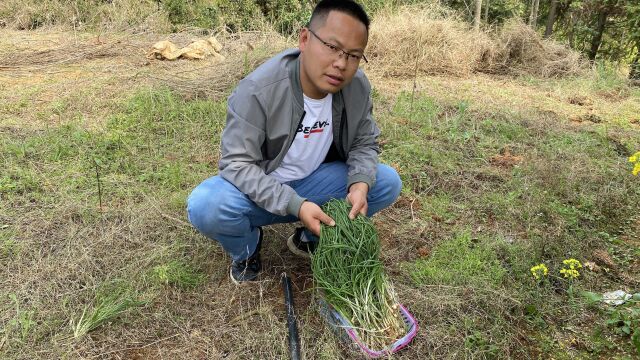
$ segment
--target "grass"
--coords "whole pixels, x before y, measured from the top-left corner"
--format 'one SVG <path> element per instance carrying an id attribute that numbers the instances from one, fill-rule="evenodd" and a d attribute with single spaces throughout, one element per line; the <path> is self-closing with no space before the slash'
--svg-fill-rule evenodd
<path id="1" fill-rule="evenodd" d="M 78 320 L 72 322 L 73 336 L 77 339 L 82 337 L 106 323 L 122 315 L 132 308 L 144 305 L 146 302 L 137 300 L 135 295 L 124 289 L 110 289 L 108 293 L 98 295 L 94 301 L 94 305 L 92 309 L 84 308 Z"/>
<path id="2" fill-rule="evenodd" d="M 592 249 L 610 246 L 611 255 L 623 266 L 634 262 L 630 255 L 638 249 L 622 243 L 616 235 L 605 241 L 595 234 L 618 234 L 637 208 L 638 189 L 615 145 L 598 131 L 502 117 L 499 113 L 487 116 L 469 109 L 469 99 L 448 104 L 418 93 L 411 108 L 408 94 L 401 94 L 380 121 L 386 141 L 382 159 L 398 166 L 405 185 L 402 196 L 418 199 L 413 220 L 405 207 L 399 214 L 408 223 L 398 229 L 402 239 L 402 231 L 416 225 L 432 231 L 433 236 L 425 240 L 432 251 L 426 259 L 404 255 L 400 273 L 409 275 L 414 282 L 405 282 L 396 276 L 400 297 L 420 319 L 428 319 L 428 330 L 406 355 L 422 349 L 434 349 L 436 337 L 444 339 L 443 356 L 454 349 L 471 357 L 499 357 L 505 352 L 514 356 L 532 351 L 550 354 L 574 351 L 553 340 L 564 322 L 580 324 L 583 305 L 565 306 L 566 298 L 553 289 L 565 289 L 562 281 L 545 289 L 532 286 L 528 268 L 539 262 L 554 263 L 570 256 L 587 259 Z M 212 275 L 225 281 L 221 250 L 201 239 L 183 223 L 184 200 L 193 185 L 214 171 L 217 142 L 224 120 L 224 102 L 188 101 L 165 89 L 143 89 L 128 100 L 97 130 L 88 130 L 74 120 L 64 125 L 34 132 L 16 130 L 2 136 L 2 151 L 6 172 L 2 178 L 3 200 L 11 214 L 24 213 L 23 221 L 8 220 L 3 230 L 3 263 L 24 268 L 38 259 L 33 244 L 38 238 L 27 219 L 41 216 L 57 244 L 78 235 L 81 242 L 102 244 L 96 251 L 78 252 L 71 246 L 44 243 L 46 266 L 35 266 L 36 274 L 61 264 L 86 286 L 51 291 L 66 276 L 58 270 L 50 280 L 35 285 L 44 298 L 11 317 L 4 357 L 19 358 L 30 353 L 26 346 L 41 347 L 64 333 L 79 339 L 88 333 L 121 338 L 124 324 L 116 320 L 126 311 L 129 326 L 147 326 L 157 306 L 163 303 L 175 308 L 174 295 L 199 298 L 198 293 L 214 291 L 215 287 L 204 279 Z M 140 296 L 118 295 L 99 297 L 98 291 L 117 278 L 149 301 L 135 314 L 128 311 Z M 525 160 L 507 169 L 493 165 L 490 159 L 507 146 Z M 162 323 L 191 323 L 186 315 L 203 307 L 196 302 L 193 309 L 180 308 L 159 314 Z M 272 344 L 280 332 L 268 332 L 241 353 L 250 354 L 260 346 L 268 346 L 273 357 L 285 350 Z M 307 343 L 307 354 L 336 353 L 329 345 L 334 338 L 325 336 L 322 344 Z M 27 299 L 13 278 L 8 288 L 16 292 L 14 303 Z M 62 291 L 77 294 L 56 305 L 51 296 Z M 101 176 L 103 209 L 99 207 L 95 162 Z M 609 351 L 588 338 L 596 335 L 586 333 L 585 338 L 592 351 Z M 518 350 L 520 333 L 534 334 L 523 349 Z M 597 276 L 584 281 L 584 288 L 599 287 Z M 257 317 L 272 320 L 278 310 L 266 310 Z M 92 354 L 82 340 L 74 340 L 80 347 L 79 354 Z M 111 265 L 109 270 L 90 265 L 95 261 Z M 304 336 L 311 337 L 319 330 L 306 328 Z M 387 262 L 401 255 L 392 251 L 386 257 Z M 394 211 L 376 221 L 391 221 Z M 48 324 L 48 330 L 36 330 L 38 323 Z M 633 349 L 615 343 L 625 353 Z M 105 331 L 100 325 L 115 320 Z M 304 319 L 318 322 L 311 313 Z M 117 233 L 131 234 L 119 240 Z M 271 293 L 278 286 L 266 285 Z M 633 144 L 631 135 L 623 141 Z"/>
<path id="3" fill-rule="evenodd" d="M 184 260 L 192 250 L 179 234 L 195 235 L 181 220 L 186 196 L 195 178 L 211 172 L 215 162 L 215 143 L 211 143 L 211 134 L 219 133 L 224 116 L 224 104 L 205 101 L 183 101 L 167 90 L 141 90 L 121 106 L 120 113 L 107 120 L 100 129 L 84 129 L 78 120 L 70 120 L 64 125 L 36 131 L 18 129 L 2 137 L 2 159 L 5 170 L 0 181 L 3 207 L 7 209 L 7 218 L 2 217 L 2 268 L 29 264 L 32 274 L 21 276 L 21 271 L 6 273 L 7 287 L 2 289 L 14 292 L 16 300 L 37 310 L 2 319 L 7 324 L 16 324 L 5 328 L 4 335 L 10 337 L 2 350 L 4 358 L 31 357 L 23 352 L 30 345 L 43 346 L 56 337 L 68 335 L 78 339 L 133 307 L 141 305 L 131 293 L 97 294 L 117 278 L 144 297 L 153 299 L 164 291 L 156 287 L 161 283 L 174 286 L 178 289 L 199 287 L 205 278 Z M 95 163 L 100 175 L 102 204 L 100 208 Z M 184 151 L 186 143 L 201 151 Z M 28 224 L 36 218 L 41 226 L 33 227 Z M 194 122 L 190 131 L 177 131 Z M 42 295 L 32 297 L 34 291 Z M 14 340 L 13 333 L 21 333 Z"/>
<path id="4" fill-rule="evenodd" d="M 170 285 L 185 288 L 195 288 L 202 284 L 205 280 L 205 276 L 188 264 L 182 261 L 177 260 L 173 260 L 165 264 L 158 265 L 152 268 L 151 277 L 157 283 L 165 285 Z"/>
<path id="5" fill-rule="evenodd" d="M 500 287 L 506 271 L 500 263 L 494 250 L 483 241 L 473 237 L 467 232 L 457 235 L 453 239 L 441 243 L 434 249 L 429 258 L 412 263 L 408 269 L 417 286 L 428 284 L 458 286 L 469 286 L 477 288 L 487 287 L 492 288 Z"/>
<path id="6" fill-rule="evenodd" d="M 374 218 L 381 240 L 381 258 L 401 300 L 417 317 L 422 328 L 413 344 L 396 357 L 410 359 L 426 354 L 432 358 L 632 358 L 637 355 L 629 337 L 605 324 L 611 315 L 566 292 L 570 285 L 558 274 L 563 259 L 572 257 L 584 261 L 600 261 L 601 272 L 584 270 L 572 287 L 597 293 L 622 288 L 637 288 L 640 225 L 638 178 L 632 176 L 626 153 L 640 149 L 638 127 L 631 122 L 640 107 L 640 93 L 608 73 L 571 79 L 503 78 L 476 75 L 466 78 L 421 77 L 412 93 L 413 81 L 371 77 L 375 88 L 375 114 L 382 131 L 382 161 L 397 167 L 404 184 L 400 201 Z M 264 260 L 266 280 L 250 288 L 235 288 L 228 280 L 228 258 L 217 245 L 197 234 L 186 222 L 184 202 L 194 185 L 216 173 L 220 135 L 226 119 L 224 98 L 209 100 L 147 84 L 131 85 L 122 96 L 84 97 L 81 86 L 75 94 L 46 95 L 36 82 L 18 91 L 7 82 L 0 91 L 9 100 L 0 106 L 0 287 L 0 357 L 6 359 L 115 357 L 132 358 L 282 358 L 287 356 L 286 329 L 278 274 L 285 270 L 293 277 L 303 350 L 307 358 L 352 358 L 320 320 L 312 297 L 309 265 L 289 255 L 284 244 L 292 226 L 265 227 Z M 570 116 L 588 111 L 584 107 L 567 102 L 575 94 L 592 100 L 592 110 L 603 122 L 570 122 Z M 528 269 L 545 262 L 551 275 L 542 283 L 535 282 Z M 615 268 L 607 268 L 593 252 L 607 253 Z M 105 91 L 110 93 L 113 81 L 104 78 Z"/>
<path id="7" fill-rule="evenodd" d="M 488 117 L 481 112 L 470 113 L 467 100 L 441 105 L 435 98 L 419 96 L 413 100 L 413 113 L 407 105 L 410 99 L 401 92 L 385 125 L 392 130 L 392 138 L 405 140 L 396 148 L 393 139 L 388 140 L 382 155 L 385 161 L 398 164 L 405 187 L 403 194 L 417 200 L 422 208 L 417 220 L 431 237 L 424 240 L 429 249 L 427 258 L 406 262 L 403 268 L 418 288 L 450 292 L 449 301 L 455 303 L 455 291 L 468 292 L 469 307 L 462 315 L 444 305 L 428 304 L 439 310 L 426 308 L 424 316 L 438 323 L 450 321 L 466 325 L 466 338 L 456 342 L 455 348 L 464 347 L 467 356 L 498 357 L 506 351 L 517 351 L 510 356 L 537 353 L 591 356 L 597 347 L 602 355 L 608 352 L 596 341 L 584 340 L 583 349 L 571 349 L 558 342 L 545 345 L 537 341 L 526 344 L 524 353 L 508 344 L 519 344 L 519 330 L 510 325 L 528 316 L 534 324 L 546 324 L 542 326 L 523 326 L 545 338 L 554 339 L 561 330 L 549 324 L 580 323 L 579 313 L 585 305 L 577 303 L 566 309 L 566 299 L 553 291 L 566 293 L 568 284 L 558 277 L 546 289 L 533 286 L 528 269 L 538 263 L 556 264 L 553 271 L 557 272 L 562 259 L 573 257 L 589 260 L 591 251 L 605 246 L 597 233 L 621 233 L 621 226 L 636 217 L 638 190 L 635 178 L 629 176 L 625 150 L 639 146 L 631 133 L 616 133 L 616 140 L 596 127 L 576 129 L 562 123 L 528 119 L 526 114 L 492 114 Z M 491 160 L 506 147 L 523 159 L 516 165 L 498 168 Z M 494 320 L 495 326 L 489 329 L 486 322 L 468 318 L 468 313 L 477 311 Z M 580 285 L 587 288 L 603 286 L 607 279 L 588 278 Z M 494 297 L 505 297 L 514 301 L 506 306 L 482 301 Z M 444 331 L 434 336 L 454 339 L 454 335 Z M 398 121 L 407 124 L 402 132 L 395 133 Z"/>
<path id="8" fill-rule="evenodd" d="M 33 328 L 35 324 L 34 319 L 34 310 L 25 310 L 20 308 L 20 304 L 15 294 L 10 294 L 9 297 L 15 304 L 15 315 L 13 319 L 8 324 L 10 329 L 14 329 L 15 333 L 17 333 L 19 341 L 24 341 L 29 335 Z"/>

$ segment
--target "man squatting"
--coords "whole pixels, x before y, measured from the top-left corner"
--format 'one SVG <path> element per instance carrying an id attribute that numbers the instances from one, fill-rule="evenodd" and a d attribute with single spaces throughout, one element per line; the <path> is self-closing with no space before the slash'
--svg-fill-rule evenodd
<path id="1" fill-rule="evenodd" d="M 204 181 L 193 190 L 187 201 L 188 218 L 195 228 L 207 237 L 218 241 L 231 258 L 230 277 L 235 284 L 256 280 L 261 270 L 260 251 L 263 238 L 262 226 L 299 221 L 305 226 L 297 229 L 288 240 L 288 248 L 296 254 L 308 257 L 315 247 L 320 231 L 320 222 L 333 227 L 336 222 L 321 210 L 321 205 L 334 198 L 346 198 L 352 207 L 348 216 L 352 219 L 359 214 L 370 216 L 391 205 L 398 198 L 402 184 L 395 169 L 378 162 L 379 147 L 377 140 L 380 132 L 372 116 L 371 84 L 358 65 L 366 60 L 364 53 L 367 44 L 370 20 L 360 5 L 353 1 L 337 0 L 323 0 L 315 7 L 308 25 L 300 31 L 298 49 L 289 49 L 268 60 L 240 82 L 228 99 L 227 120 L 222 136 L 219 174 Z"/>

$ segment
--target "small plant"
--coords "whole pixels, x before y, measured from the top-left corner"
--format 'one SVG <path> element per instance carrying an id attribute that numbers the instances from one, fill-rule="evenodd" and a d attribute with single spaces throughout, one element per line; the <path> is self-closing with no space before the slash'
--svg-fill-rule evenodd
<path id="1" fill-rule="evenodd" d="M 606 323 L 608 326 L 613 327 L 615 333 L 624 337 L 629 336 L 632 343 L 639 355 L 640 353 L 640 294 L 635 294 L 633 298 L 618 308 L 609 310 L 609 318 Z"/>
<path id="2" fill-rule="evenodd" d="M 183 288 L 194 288 L 201 284 L 205 278 L 203 274 L 199 273 L 189 265 L 181 261 L 174 260 L 166 264 L 155 266 L 152 272 L 153 278 L 158 282 L 167 285 L 177 286 Z"/>
<path id="3" fill-rule="evenodd" d="M 540 264 L 532 267 L 530 270 L 533 276 L 536 280 L 540 280 L 547 276 L 548 274 L 548 269 L 546 265 L 542 263 Z"/>
<path id="4" fill-rule="evenodd" d="M 578 269 L 582 268 L 582 264 L 577 260 L 573 258 L 563 260 L 563 268 L 559 271 L 563 276 L 569 283 L 569 288 L 568 286 L 567 292 L 570 298 L 573 298 L 574 294 L 573 284 L 574 280 L 580 276 L 580 273 Z"/>
<path id="5" fill-rule="evenodd" d="M 15 318 L 10 321 L 9 325 L 19 330 L 20 336 L 21 341 L 24 341 L 28 336 L 35 324 L 35 322 L 33 319 L 34 311 L 25 311 L 20 309 L 19 302 L 15 294 L 10 294 L 9 296 L 11 300 L 15 303 L 16 314 Z"/>
<path id="6" fill-rule="evenodd" d="M 621 75 L 616 65 L 614 65 L 605 61 L 597 61 L 595 68 L 595 75 L 594 80 L 592 84 L 593 88 L 597 90 L 615 90 L 620 91 L 624 89 L 625 83 L 625 77 Z"/>
<path id="7" fill-rule="evenodd" d="M 15 231 L 10 228 L 9 229 L 9 225 L 0 225 L 0 259 L 8 258 L 17 255 L 20 251 L 20 243 L 16 240 Z"/>
<path id="8" fill-rule="evenodd" d="M 563 278 L 572 279 L 570 280 L 575 279 L 579 277 L 580 275 L 578 269 L 582 268 L 582 264 L 577 260 L 572 258 L 570 259 L 563 260 L 564 267 L 560 270 L 560 273 L 565 277 Z"/>
<path id="9" fill-rule="evenodd" d="M 477 351 L 486 356 L 484 357 L 489 359 L 497 357 L 499 352 L 499 348 L 491 343 L 490 339 L 488 339 L 482 332 L 476 331 L 470 335 L 465 337 L 464 344 L 466 348 L 472 351 Z"/>
<path id="10" fill-rule="evenodd" d="M 75 338 L 80 338 L 108 321 L 113 319 L 125 312 L 131 308 L 141 306 L 146 302 L 135 299 L 132 294 L 126 291 L 116 291 L 116 292 L 95 300 L 96 305 L 90 312 L 86 306 L 76 324 L 72 324 Z"/>
<path id="11" fill-rule="evenodd" d="M 634 166 L 632 172 L 633 175 L 636 176 L 640 173 L 640 150 L 630 157 L 629 158 L 629 162 L 631 162 Z"/>
<path id="12" fill-rule="evenodd" d="M 640 353 L 640 292 L 628 297 L 624 297 L 623 303 L 617 305 L 604 307 L 604 310 L 608 317 L 606 324 L 609 327 L 618 335 L 624 337 L 629 336 L 632 344 L 639 355 Z M 590 305 L 602 302 L 605 297 L 601 294 L 585 291 L 580 294 L 585 297 Z"/>
<path id="13" fill-rule="evenodd" d="M 559 272 L 563 277 L 569 284 L 567 292 L 570 297 L 573 297 L 573 281 L 581 275 L 578 269 L 582 268 L 582 264 L 577 260 L 573 258 L 563 260 L 562 267 Z M 533 277 L 538 283 L 540 285 L 544 284 L 548 284 L 547 277 L 549 273 L 549 269 L 543 262 L 530 268 L 530 271 Z"/>

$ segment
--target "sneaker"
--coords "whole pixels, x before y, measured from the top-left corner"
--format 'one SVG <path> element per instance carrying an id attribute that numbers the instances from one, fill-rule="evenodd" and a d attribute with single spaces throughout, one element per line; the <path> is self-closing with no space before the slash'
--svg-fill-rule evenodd
<path id="1" fill-rule="evenodd" d="M 305 228 L 303 227 L 298 227 L 292 235 L 288 239 L 287 244 L 290 251 L 296 255 L 307 258 L 310 258 L 310 254 L 314 252 L 317 246 L 317 241 L 302 241 L 303 236 Z"/>
<path id="2" fill-rule="evenodd" d="M 237 285 L 250 281 L 255 281 L 260 273 L 261 269 L 262 269 L 260 257 L 260 251 L 263 238 L 263 233 L 262 228 L 259 227 L 259 240 L 255 251 L 250 257 L 242 261 L 232 261 L 230 268 L 230 277 L 233 283 Z"/>

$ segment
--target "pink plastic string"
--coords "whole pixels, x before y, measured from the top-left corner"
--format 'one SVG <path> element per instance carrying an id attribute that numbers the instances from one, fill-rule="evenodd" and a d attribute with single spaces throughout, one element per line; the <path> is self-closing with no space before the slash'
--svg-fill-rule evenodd
<path id="1" fill-rule="evenodd" d="M 331 308 L 331 311 L 342 324 L 349 337 L 354 341 L 363 352 L 371 358 L 376 358 L 390 353 L 394 353 L 407 346 L 413 339 L 416 335 L 418 330 L 418 323 L 414 317 L 402 304 L 398 304 L 401 312 L 404 318 L 405 322 L 409 327 L 409 332 L 388 347 L 381 350 L 374 350 L 370 349 L 361 341 L 356 332 L 348 321 L 338 312 Z"/>

